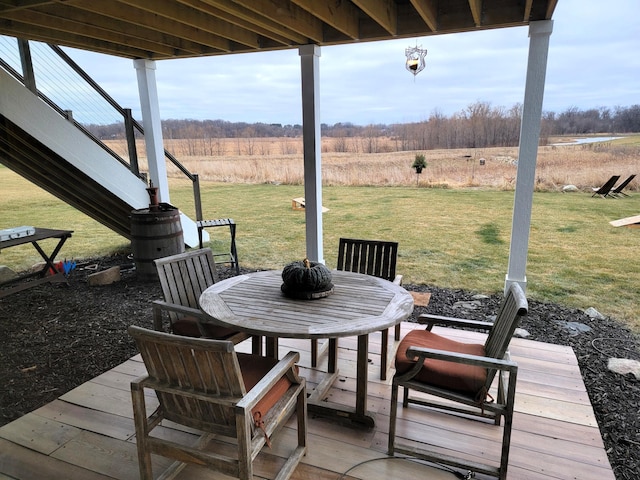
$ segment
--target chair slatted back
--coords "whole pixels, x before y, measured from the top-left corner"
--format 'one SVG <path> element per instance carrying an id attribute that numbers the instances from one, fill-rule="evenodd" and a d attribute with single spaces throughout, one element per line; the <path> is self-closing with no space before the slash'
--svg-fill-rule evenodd
<path id="1" fill-rule="evenodd" d="M 155 390 L 165 418 L 195 428 L 219 432 L 232 437 L 236 437 L 234 403 L 238 402 L 246 393 L 242 375 L 235 350 L 232 342 L 184 337 L 144 329 L 133 326 L 128 331 L 134 339 L 144 361 L 150 380 L 149 385 Z"/>
<path id="2" fill-rule="evenodd" d="M 632 174 L 619 185 L 612 190 L 612 193 L 617 194 L 622 192 L 622 190 L 637 176 L 634 174 Z"/>
<path id="3" fill-rule="evenodd" d="M 340 238 L 339 242 L 337 270 L 341 270 L 370 275 L 393 281 L 396 275 L 396 267 L 398 247 L 398 243 L 396 242 Z"/>
<path id="4" fill-rule="evenodd" d="M 525 295 L 520 285 L 516 283 L 512 283 L 505 297 L 502 302 L 493 325 L 485 342 L 485 356 L 493 358 L 500 359 L 504 357 L 507 351 L 512 337 L 522 318 L 528 314 L 528 303 Z M 496 371 L 489 371 L 487 382 L 485 386 L 489 388 L 494 378 Z"/>
<path id="5" fill-rule="evenodd" d="M 169 303 L 198 308 L 198 299 L 204 290 L 218 281 L 218 277 L 212 252 L 208 247 L 154 260 L 158 273 L 165 301 Z"/>
<path id="6" fill-rule="evenodd" d="M 599 188 L 598 189 L 594 189 L 594 193 L 592 196 L 598 195 L 607 196 L 614 187 L 615 183 L 619 180 L 620 176 L 621 175 L 613 175 L 615 176 L 611 176 L 609 180 Z"/>

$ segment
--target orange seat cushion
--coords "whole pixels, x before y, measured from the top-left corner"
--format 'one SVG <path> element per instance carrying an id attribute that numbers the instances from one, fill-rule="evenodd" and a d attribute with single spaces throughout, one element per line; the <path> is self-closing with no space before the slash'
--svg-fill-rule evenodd
<path id="1" fill-rule="evenodd" d="M 279 361 L 269 357 L 265 357 L 249 354 L 237 353 L 237 357 L 240 365 L 246 390 L 250 391 Z M 255 414 L 259 411 L 263 417 L 267 413 L 289 388 L 293 384 L 286 375 L 281 378 L 261 400 L 257 404 L 251 411 Z"/>
<path id="2" fill-rule="evenodd" d="M 201 337 L 197 319 L 193 317 L 184 317 L 172 323 L 171 327 L 174 334 L 184 336 L 199 338 Z M 203 324 L 205 330 L 207 334 L 207 338 L 218 339 L 225 339 L 238 332 L 237 331 L 224 327 L 218 326 L 211 324 Z"/>
<path id="3" fill-rule="evenodd" d="M 487 380 L 487 370 L 482 367 L 467 365 L 441 360 L 425 359 L 423 367 L 416 376 L 415 380 L 431 385 L 456 391 L 461 393 L 476 394 L 481 390 Z M 420 347 L 481 356 L 485 355 L 484 345 L 478 344 L 469 344 L 455 341 L 426 330 L 413 330 L 403 338 L 398 348 L 396 356 L 396 370 L 398 375 L 407 372 L 415 365 L 415 361 L 407 359 L 406 352 L 411 347 Z"/>

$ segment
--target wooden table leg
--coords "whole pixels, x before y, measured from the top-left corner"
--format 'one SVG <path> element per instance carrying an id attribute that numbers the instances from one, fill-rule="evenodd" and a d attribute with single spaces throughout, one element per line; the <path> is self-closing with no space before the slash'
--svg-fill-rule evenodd
<path id="1" fill-rule="evenodd" d="M 266 349 L 265 356 L 273 358 L 278 359 L 278 338 L 276 337 L 266 337 Z"/>
<path id="2" fill-rule="evenodd" d="M 356 414 L 365 416 L 367 413 L 368 377 L 368 334 L 358 336 L 357 353 L 356 395 Z"/>
<path id="3" fill-rule="evenodd" d="M 333 373 L 337 372 L 337 362 L 338 338 L 331 338 L 327 341 L 329 342 L 328 351 L 328 372 Z"/>
<path id="4" fill-rule="evenodd" d="M 366 427 L 371 428 L 375 427 L 375 418 L 367 409 L 368 356 L 368 335 L 365 334 L 358 337 L 357 370 L 356 393 L 356 400 L 355 407 L 348 406 L 327 401 L 322 401 L 326 393 L 337 376 L 337 368 L 335 372 L 329 372 L 323 381 L 318 385 L 317 392 L 312 393 L 308 400 L 308 411 L 325 416 L 349 420 L 354 423 L 361 424 Z M 331 348 L 329 352 L 331 355 Z"/>
<path id="5" fill-rule="evenodd" d="M 58 243 L 49 257 L 39 245 L 36 241 L 31 242 L 34 247 L 45 261 L 45 265 L 41 271 L 40 275 L 43 277 L 46 276 L 48 270 L 51 269 L 53 274 L 60 273 L 54 263 L 56 257 L 59 252 L 66 241 L 67 237 L 61 237 Z"/>

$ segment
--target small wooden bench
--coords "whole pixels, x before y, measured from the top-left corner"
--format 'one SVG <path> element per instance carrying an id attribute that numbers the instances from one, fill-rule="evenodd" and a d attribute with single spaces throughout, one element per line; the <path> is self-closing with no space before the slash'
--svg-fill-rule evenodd
<path id="1" fill-rule="evenodd" d="M 230 249 L 229 253 L 214 253 L 213 257 L 227 257 L 226 263 L 230 263 L 233 268 L 235 266 L 236 274 L 240 275 L 240 270 L 235 240 L 236 232 L 236 225 L 233 219 L 229 218 L 222 218 L 224 219 L 202 220 L 195 222 L 198 230 L 199 247 L 203 249 L 203 236 L 202 231 L 207 228 L 220 227 L 224 227 L 228 226 L 230 230 Z"/>
<path id="2" fill-rule="evenodd" d="M 635 216 L 628 217 L 621 219 L 608 222 L 613 226 L 616 227 L 624 226 L 632 228 L 640 228 L 640 214 Z"/>
<path id="3" fill-rule="evenodd" d="M 306 206 L 305 205 L 305 198 L 303 197 L 297 197 L 292 199 L 292 209 L 295 210 L 305 210 Z M 325 207 L 322 207 L 322 212 L 324 213 L 329 211 L 329 209 Z"/>
<path id="4" fill-rule="evenodd" d="M 34 232 L 27 235 L 20 233 L 13 235 L 7 234 L 6 239 L 0 243 L 0 250 L 20 245 L 31 243 L 38 252 L 44 261 L 44 265 L 39 271 L 19 276 L 2 283 L 1 286 L 8 285 L 30 277 L 37 276 L 36 280 L 25 282 L 10 288 L 2 288 L 0 291 L 0 298 L 37 285 L 46 282 L 66 282 L 67 280 L 63 270 L 56 264 L 55 259 L 57 255 L 68 238 L 72 236 L 73 231 L 42 228 L 34 228 Z M 51 254 L 47 255 L 38 242 L 49 239 L 59 239 Z"/>

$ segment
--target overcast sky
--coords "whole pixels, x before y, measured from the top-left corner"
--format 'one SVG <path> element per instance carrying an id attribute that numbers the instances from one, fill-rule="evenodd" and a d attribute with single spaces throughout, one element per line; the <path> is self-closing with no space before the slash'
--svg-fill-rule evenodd
<path id="1" fill-rule="evenodd" d="M 361 125 L 376 123 L 386 124 L 426 120 L 434 111 L 449 116 L 478 101 L 487 102 L 492 106 L 509 108 L 523 101 L 529 39 L 527 26 L 494 30 L 321 48 L 320 69 L 320 116 L 323 123 L 349 122 Z M 640 105 L 640 0 L 559 0 L 553 17 L 554 23 L 550 44 L 543 110 L 559 113 L 573 106 L 580 109 Z M 162 119 L 220 119 L 230 121 L 301 124 L 300 61 L 297 49 L 282 51 L 162 61 L 155 62 L 161 115 Z M 132 61 L 67 49 L 71 57 L 123 106 L 133 109 L 135 117 L 140 118 L 136 76 Z M 417 45 L 428 50 L 425 69 L 415 77 L 405 69 L 404 48 Z"/>

